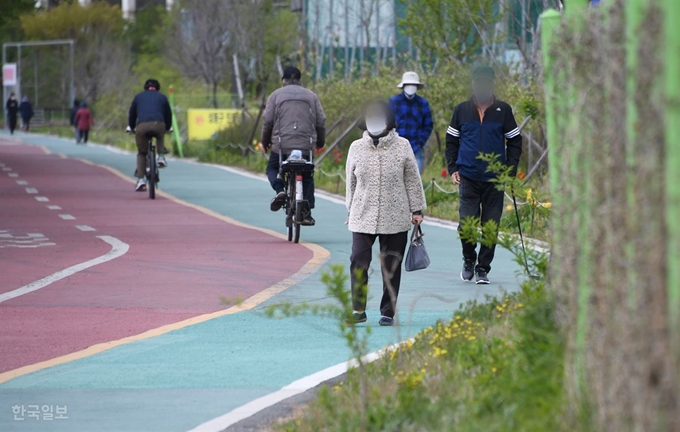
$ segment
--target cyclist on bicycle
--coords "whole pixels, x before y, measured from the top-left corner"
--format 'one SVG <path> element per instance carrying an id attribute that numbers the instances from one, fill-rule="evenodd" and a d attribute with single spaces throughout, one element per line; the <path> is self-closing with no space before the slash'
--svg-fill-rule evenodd
<path id="1" fill-rule="evenodd" d="M 263 116 L 263 124 L 261 141 L 265 154 L 271 146 L 272 150 L 266 170 L 270 184 L 276 193 L 270 204 L 271 211 L 279 211 L 286 201 L 283 181 L 279 176 L 279 154 L 284 161 L 293 150 L 301 150 L 305 159 L 317 148 L 322 148 L 325 144 L 325 115 L 319 99 L 316 94 L 301 85 L 301 71 L 294 67 L 286 67 L 283 72 L 282 87 L 273 92 L 268 99 Z M 303 174 L 303 189 L 304 199 L 308 201 L 310 210 L 314 208 L 314 185 L 313 172 Z M 306 215 L 302 224 L 313 226 L 315 222 L 310 213 Z"/>
<path id="2" fill-rule="evenodd" d="M 148 141 L 150 137 L 156 137 L 157 156 L 157 163 L 160 168 L 164 168 L 168 165 L 164 156 L 167 152 L 164 143 L 164 134 L 172 128 L 172 112 L 167 97 L 160 92 L 160 83 L 154 79 L 148 79 L 144 85 L 144 91 L 136 95 L 130 106 L 127 132 L 135 132 L 138 154 L 135 176 L 137 180 L 135 191 L 142 192 L 146 190 L 146 161 L 148 150 Z"/>

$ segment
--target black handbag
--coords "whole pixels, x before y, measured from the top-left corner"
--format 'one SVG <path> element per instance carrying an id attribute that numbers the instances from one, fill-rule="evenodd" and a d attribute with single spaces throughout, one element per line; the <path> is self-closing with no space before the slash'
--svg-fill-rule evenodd
<path id="1" fill-rule="evenodd" d="M 419 270 L 427 268 L 431 262 L 425 246 L 423 239 L 424 234 L 419 223 L 413 230 L 408 251 L 406 256 L 405 265 L 405 269 L 407 272 Z"/>

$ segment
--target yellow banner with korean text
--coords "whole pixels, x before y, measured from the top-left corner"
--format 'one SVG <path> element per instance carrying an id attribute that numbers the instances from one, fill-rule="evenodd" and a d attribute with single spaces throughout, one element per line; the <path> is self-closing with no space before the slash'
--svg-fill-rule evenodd
<path id="1" fill-rule="evenodd" d="M 236 124 L 241 120 L 243 113 L 242 109 L 190 109 L 187 111 L 188 117 L 188 138 L 191 140 L 207 140 L 215 138 L 218 132 Z"/>

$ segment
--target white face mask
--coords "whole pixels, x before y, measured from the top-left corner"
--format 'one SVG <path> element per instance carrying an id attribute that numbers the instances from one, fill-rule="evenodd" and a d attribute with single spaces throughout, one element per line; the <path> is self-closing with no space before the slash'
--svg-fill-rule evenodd
<path id="1" fill-rule="evenodd" d="M 377 116 L 375 117 L 368 117 L 366 120 L 366 128 L 370 135 L 374 136 L 378 136 L 385 132 L 387 128 L 386 118 Z"/>
<path id="2" fill-rule="evenodd" d="M 408 85 L 404 85 L 403 90 L 406 95 L 410 97 L 411 96 L 415 95 L 418 89 L 418 86 L 410 84 Z"/>

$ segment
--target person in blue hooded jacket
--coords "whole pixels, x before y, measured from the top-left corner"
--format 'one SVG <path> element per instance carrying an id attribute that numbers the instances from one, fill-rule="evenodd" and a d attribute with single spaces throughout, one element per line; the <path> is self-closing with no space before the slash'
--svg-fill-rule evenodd
<path id="1" fill-rule="evenodd" d="M 469 217 L 477 218 L 484 224 L 490 221 L 500 222 L 503 209 L 504 191 L 497 188 L 497 183 L 492 182 L 496 175 L 487 171 L 487 163 L 479 159 L 480 154 L 496 154 L 501 162 L 512 168 L 513 176 L 516 172 L 522 152 L 522 137 L 510 105 L 495 98 L 495 72 L 491 67 L 482 66 L 474 69 L 472 86 L 473 94 L 472 98 L 456 106 L 446 136 L 446 156 L 449 174 L 455 184 L 459 185 L 459 216 L 461 221 Z M 471 281 L 476 276 L 476 284 L 489 284 L 488 276 L 495 251 L 495 245 L 490 247 L 481 244 L 479 254 L 475 251 L 478 245 L 462 240 L 464 264 L 460 277 L 465 281 Z"/>

